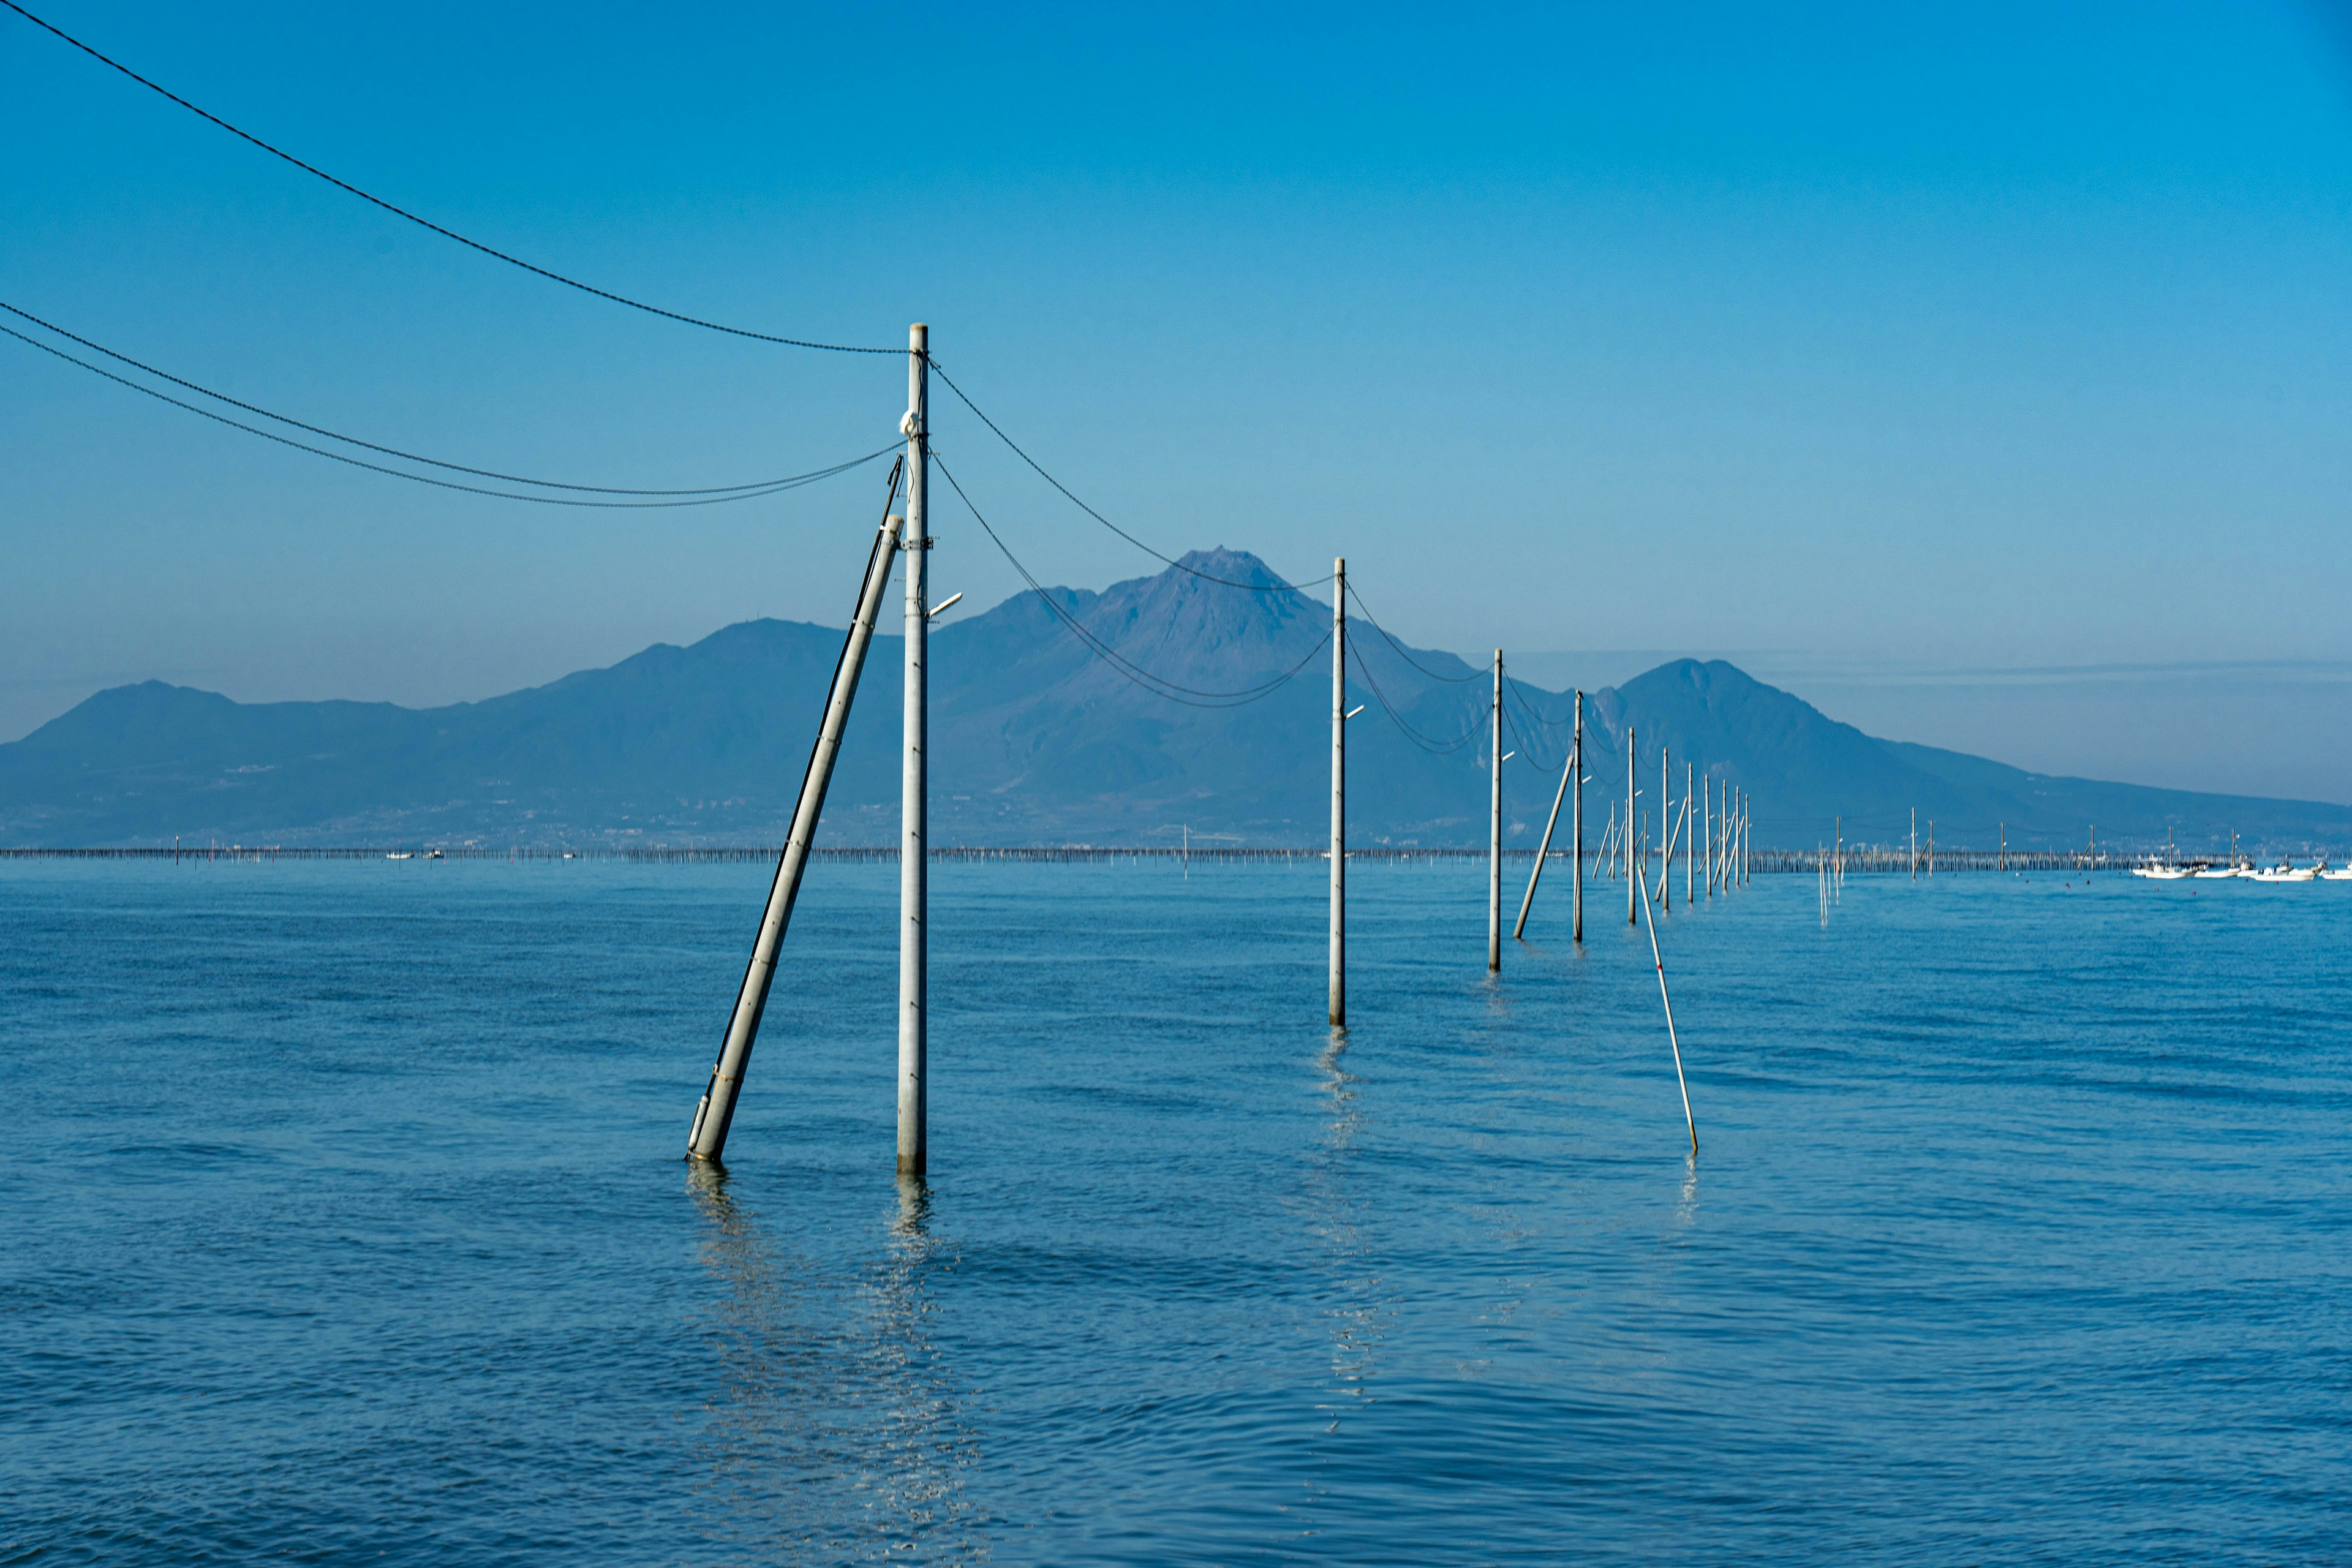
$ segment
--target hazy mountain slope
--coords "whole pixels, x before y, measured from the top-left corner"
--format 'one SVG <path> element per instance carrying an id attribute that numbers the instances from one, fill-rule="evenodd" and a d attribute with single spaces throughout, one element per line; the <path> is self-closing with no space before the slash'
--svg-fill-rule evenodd
<path id="1" fill-rule="evenodd" d="M 508 841 L 775 841 L 784 829 L 842 639 L 835 628 L 759 620 L 489 700 L 425 710 L 350 702 L 249 704 L 153 682 L 104 691 L 0 753 L 0 840 L 13 843 Z M 1252 555 L 1218 550 L 1099 593 L 1054 589 L 1054 608 L 1026 593 L 931 636 L 934 842 L 1174 842 L 1185 827 L 1208 841 L 1313 844 L 1327 831 L 1330 697 L 1329 605 L 1284 584 Z M 2352 812 L 2339 805 L 2203 795 L 2034 775 L 1977 757 L 1876 740 L 1724 663 L 1677 660 L 1586 699 L 1588 841 L 1596 841 L 1624 792 L 1623 726 L 1635 725 L 1643 830 L 1655 837 L 1660 743 L 1674 758 L 1670 792 L 1680 800 L 1686 767 L 1754 793 L 1760 844 L 1825 842 L 1841 816 L 1849 841 L 1900 841 L 1914 806 L 1944 845 L 1972 844 L 2078 844 L 2095 822 L 2103 842 L 2160 841 L 2168 825 L 2190 846 L 2241 833 L 2276 844 L 2352 843 Z M 1395 647 L 1370 623 L 1350 621 L 1349 818 L 1359 844 L 1475 844 L 1485 840 L 1490 672 L 1446 653 Z M 898 809 L 899 639 L 877 636 L 827 808 L 828 842 L 895 843 Z M 1511 683 L 1506 701 L 1506 838 L 1525 845 L 1539 832 L 1568 744 L 1573 698 Z M 1112 654 L 1184 689 L 1146 689 L 1070 633 L 1066 615 Z"/>

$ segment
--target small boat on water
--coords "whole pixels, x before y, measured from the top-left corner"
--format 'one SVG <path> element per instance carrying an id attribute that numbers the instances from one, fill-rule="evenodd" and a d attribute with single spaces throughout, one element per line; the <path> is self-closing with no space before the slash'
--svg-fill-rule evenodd
<path id="1" fill-rule="evenodd" d="M 2269 883 L 2307 882 L 2317 879 L 2321 867 L 2296 868 L 2284 862 L 2278 866 L 2265 870 L 2257 870 L 2247 873 L 2250 879 L 2256 881 Z"/>
<path id="2" fill-rule="evenodd" d="M 412 852 L 401 851 L 388 852 L 385 858 L 389 860 L 407 860 L 414 858 Z"/>
<path id="3" fill-rule="evenodd" d="M 2145 865 L 2132 868 L 2132 875 L 2145 879 L 2167 880 L 2186 879 L 2199 874 L 2185 867 L 2169 866 L 2151 861 Z"/>

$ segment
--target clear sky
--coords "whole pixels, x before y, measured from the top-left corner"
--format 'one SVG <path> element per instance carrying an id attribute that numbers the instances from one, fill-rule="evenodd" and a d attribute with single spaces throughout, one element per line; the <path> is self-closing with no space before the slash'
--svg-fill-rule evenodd
<path id="1" fill-rule="evenodd" d="M 1159 547 L 1244 546 L 1304 579 L 1339 553 L 1391 628 L 1423 645 L 1555 655 L 1553 671 L 1604 667 L 1612 649 L 1724 653 L 1877 732 L 2107 777 L 2352 799 L 2352 25 L 2312 5 L 1429 8 L 188 6 L 27 0 L 54 23 L 261 137 L 492 245 L 668 307 L 778 332 L 888 345 L 926 319 L 940 363 L 1073 489 Z M 904 365 L 730 341 L 578 296 L 439 240 L 269 158 L 0 11 L 0 298 L 178 374 L 334 428 L 471 464 L 600 484 L 718 485 L 821 466 L 889 441 L 904 402 Z M 455 496 L 345 468 L 205 424 L 0 338 L 0 737 L 20 734 L 102 686 L 154 676 L 240 697 L 478 698 L 762 614 L 839 622 L 878 501 L 879 471 L 734 508 L 591 513 Z M 1042 579 L 1097 586 L 1157 565 L 1059 500 L 944 396 L 935 400 L 939 448 Z M 940 500 L 935 584 L 992 605 L 1018 582 L 950 498 Z"/>

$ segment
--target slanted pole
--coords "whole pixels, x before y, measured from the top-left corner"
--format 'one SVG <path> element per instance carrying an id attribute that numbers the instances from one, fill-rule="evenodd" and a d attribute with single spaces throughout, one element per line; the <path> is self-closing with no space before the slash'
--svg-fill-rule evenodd
<path id="1" fill-rule="evenodd" d="M 1490 813 L 1488 942 L 1488 972 L 1499 973 L 1501 954 L 1500 909 L 1501 905 L 1501 778 L 1502 683 L 1503 667 L 1502 649 L 1494 652 L 1490 726 Z"/>
<path id="2" fill-rule="evenodd" d="M 853 619 L 837 662 L 826 708 L 744 978 L 706 1091 L 697 1108 L 689 1133 L 689 1158 L 714 1162 L 720 1159 L 775 971 L 778 956 L 803 875 L 857 684 L 892 570 L 903 520 L 895 514 L 886 516 L 870 553 Z M 893 469 L 891 497 L 896 498 L 898 472 Z"/>
<path id="3" fill-rule="evenodd" d="M 905 676 L 903 735 L 897 1171 L 901 1177 L 923 1177 L 927 1171 L 927 709 L 928 562 L 932 541 L 927 531 L 928 328 L 918 322 L 909 329 L 909 405 L 901 426 L 908 438 L 908 523 L 901 548 L 905 557 Z"/>
<path id="4" fill-rule="evenodd" d="M 1345 558 L 1335 558 L 1334 586 L 1330 820 L 1329 824 L 1328 1015 L 1330 1026 L 1345 1026 L 1345 820 L 1344 799 L 1345 761 Z"/>
<path id="5" fill-rule="evenodd" d="M 1678 1082 L 1685 1109 L 1693 1158 L 1698 1152 L 1698 1144 L 1679 1048 L 1654 922 L 1654 915 L 1649 913 L 1647 894 L 1645 888 L 1642 894 L 1643 910 L 1648 919 L 1647 927 L 1654 952 L 1654 962 L 1660 983 L 1662 998 Z"/>
<path id="6" fill-rule="evenodd" d="M 1523 940 L 1524 930 L 1562 805 L 1573 775 L 1581 763 L 1572 746 L 1538 851 L 1513 932 L 1514 941 Z"/>

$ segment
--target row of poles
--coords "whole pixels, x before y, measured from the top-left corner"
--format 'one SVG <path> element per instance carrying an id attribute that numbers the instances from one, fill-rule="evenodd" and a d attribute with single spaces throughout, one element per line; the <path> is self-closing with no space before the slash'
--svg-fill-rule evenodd
<path id="1" fill-rule="evenodd" d="M 928 602 L 928 328 L 918 322 L 909 330 L 908 410 L 900 424 L 907 447 L 895 468 L 822 721 L 761 922 L 719 1053 L 688 1131 L 688 1157 L 710 1163 L 721 1159 L 862 671 L 895 563 L 905 556 L 904 672 L 897 1168 L 902 1177 L 922 1177 L 928 1165 L 927 905 L 927 635 L 934 609 Z M 1333 634 L 1328 1022 L 1346 1026 L 1346 723 L 1359 712 L 1346 704 L 1346 565 L 1340 558 L 1333 573 Z M 1570 753 L 1513 933 L 1523 933 L 1564 798 L 1571 804 L 1572 933 L 1583 938 L 1582 693 L 1579 690 Z M 1709 893 L 1746 880 L 1747 811 L 1726 789 L 1719 812 L 1711 788 L 1706 812 Z M 1500 969 L 1502 655 L 1494 663 L 1489 848 L 1489 969 Z M 1645 875 L 1637 863 L 1633 733 L 1628 727 L 1624 851 L 1629 922 L 1649 900 Z M 1675 841 L 1688 826 L 1692 805 L 1686 786 L 1680 825 L 1661 820 L 1661 900 L 1670 903 L 1669 875 Z M 907 501 L 903 514 L 894 510 L 902 482 Z M 1663 961 L 1657 960 L 1662 998 L 1666 997 Z M 1670 999 L 1665 1002 L 1670 1041 L 1674 1036 Z M 1682 1075 L 1678 1040 L 1674 1049 L 1678 1080 Z"/>

